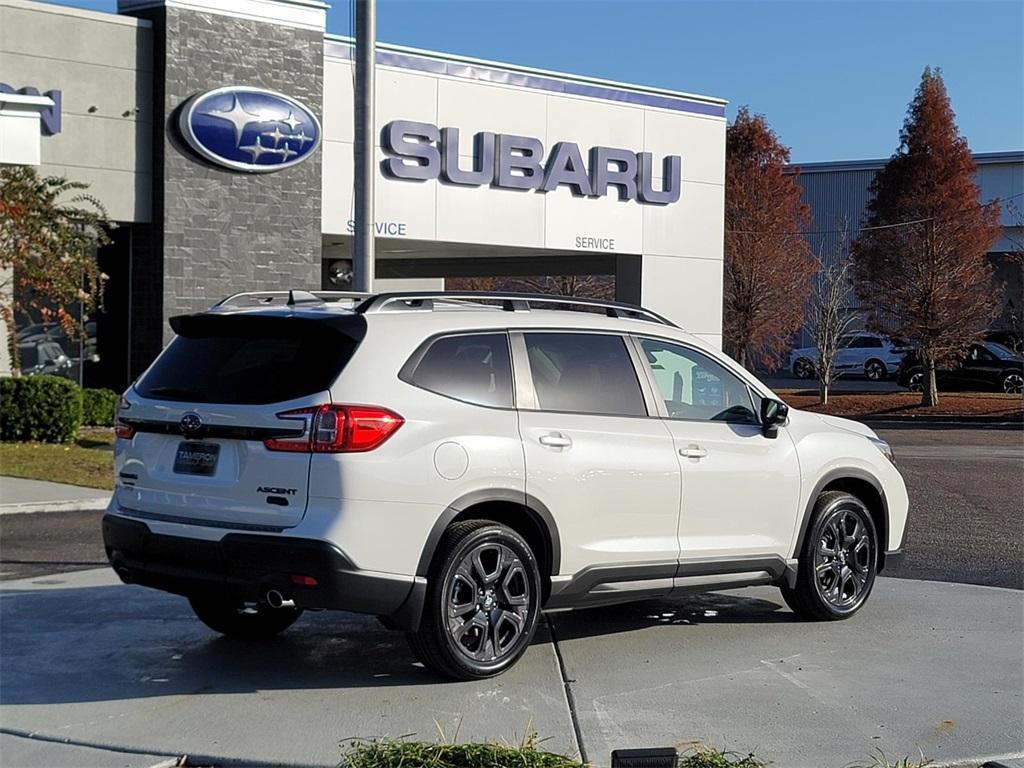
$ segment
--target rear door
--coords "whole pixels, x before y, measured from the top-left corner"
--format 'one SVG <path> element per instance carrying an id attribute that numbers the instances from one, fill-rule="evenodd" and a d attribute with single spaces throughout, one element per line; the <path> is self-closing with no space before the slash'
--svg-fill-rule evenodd
<path id="1" fill-rule="evenodd" d="M 671 590 L 678 554 L 677 526 L 679 513 L 680 477 L 671 436 L 661 420 L 649 415 L 633 355 L 623 335 L 562 331 L 513 333 L 520 425 L 525 454 L 527 492 L 547 506 L 558 523 L 562 548 L 562 574 L 573 574 L 587 568 L 599 569 L 592 580 L 592 596 L 623 591 L 663 594 Z"/>
<path id="2" fill-rule="evenodd" d="M 329 388 L 354 351 L 364 329 L 362 317 L 352 317 L 348 322 L 261 315 L 197 315 L 173 320 L 178 335 L 126 395 L 129 407 L 120 411 L 120 420 L 135 432 L 130 439 L 118 439 L 115 464 L 117 504 L 128 511 L 156 518 L 226 524 L 232 527 L 286 528 L 301 521 L 307 504 L 311 454 L 287 442 L 309 435 L 310 407 L 330 402 Z"/>

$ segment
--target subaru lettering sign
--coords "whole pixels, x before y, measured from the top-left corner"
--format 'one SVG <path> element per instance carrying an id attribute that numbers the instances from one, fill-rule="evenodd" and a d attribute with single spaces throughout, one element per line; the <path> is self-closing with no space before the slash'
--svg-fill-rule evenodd
<path id="1" fill-rule="evenodd" d="M 641 203 L 667 205 L 680 200 L 681 158 L 677 154 L 663 157 L 660 189 L 656 188 L 653 153 L 601 146 L 590 147 L 586 163 L 577 143 L 557 142 L 546 156 L 541 140 L 531 137 L 481 132 L 472 137 L 472 150 L 460 152 L 461 140 L 459 129 L 451 127 L 441 129 L 430 123 L 396 120 L 383 127 L 382 146 L 387 157 L 382 164 L 383 173 L 392 178 L 418 180 L 440 179 L 448 183 L 473 186 L 488 185 L 501 188 L 549 192 L 566 185 L 576 197 L 598 197 L 607 195 L 611 186 L 620 200 L 637 200 Z M 468 169 L 460 166 L 460 154 L 472 154 Z"/>
<path id="2" fill-rule="evenodd" d="M 179 129 L 186 142 L 203 158 L 230 169 L 258 173 L 276 171 L 296 165 L 310 156 L 319 147 L 322 132 L 318 119 L 304 104 L 288 96 L 267 90 L 242 86 L 219 88 L 195 95 L 182 106 L 179 118 Z"/>

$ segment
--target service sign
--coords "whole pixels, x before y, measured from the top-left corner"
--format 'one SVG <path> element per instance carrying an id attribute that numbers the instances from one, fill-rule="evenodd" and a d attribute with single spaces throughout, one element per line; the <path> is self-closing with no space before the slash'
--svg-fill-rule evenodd
<path id="1" fill-rule="evenodd" d="M 202 157 L 221 166 L 240 171 L 258 173 L 272 172 L 297 165 L 313 154 L 320 144 L 322 135 L 320 122 L 312 111 L 301 102 L 283 94 L 253 87 L 231 86 L 216 89 L 195 95 L 182 105 L 179 117 L 179 131 L 187 143 Z"/>

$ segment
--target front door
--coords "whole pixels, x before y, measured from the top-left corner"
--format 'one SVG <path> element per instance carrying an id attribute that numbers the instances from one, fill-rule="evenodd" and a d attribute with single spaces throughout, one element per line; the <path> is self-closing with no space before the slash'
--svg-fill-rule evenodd
<path id="1" fill-rule="evenodd" d="M 795 446 L 783 427 L 774 440 L 763 436 L 750 389 L 742 379 L 706 354 L 687 346 L 653 338 L 638 340 L 664 406 L 665 422 L 672 434 L 682 474 L 682 502 L 679 528 L 682 574 L 688 565 L 713 560 L 753 561 L 766 558 L 785 559 L 792 556 L 790 548 L 798 515 L 801 476 Z"/>
<path id="2" fill-rule="evenodd" d="M 527 493 L 548 507 L 557 521 L 561 540 L 561 574 L 577 574 L 589 568 L 587 589 L 614 591 L 635 589 L 646 594 L 664 594 L 671 590 L 678 553 L 677 529 L 679 513 L 680 473 L 671 435 L 656 414 L 650 416 L 628 340 L 622 335 L 559 331 L 514 333 L 515 362 L 521 436 L 525 451 Z"/>

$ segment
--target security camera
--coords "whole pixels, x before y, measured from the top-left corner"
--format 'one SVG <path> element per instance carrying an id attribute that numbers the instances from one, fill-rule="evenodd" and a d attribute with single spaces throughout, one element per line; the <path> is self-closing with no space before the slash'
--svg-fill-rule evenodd
<path id="1" fill-rule="evenodd" d="M 354 275 L 352 259 L 338 259 L 331 262 L 328 266 L 327 274 L 328 280 L 332 287 L 342 290 L 347 290 L 351 288 Z"/>

